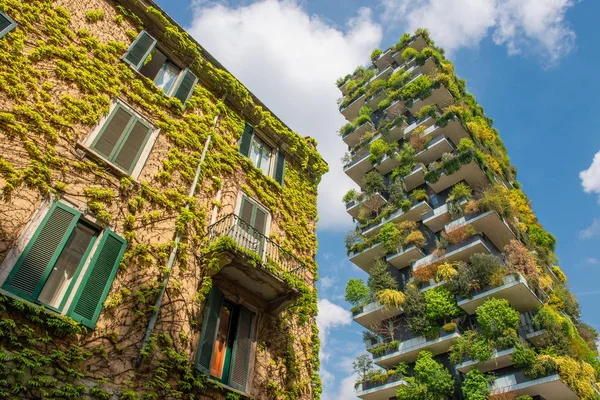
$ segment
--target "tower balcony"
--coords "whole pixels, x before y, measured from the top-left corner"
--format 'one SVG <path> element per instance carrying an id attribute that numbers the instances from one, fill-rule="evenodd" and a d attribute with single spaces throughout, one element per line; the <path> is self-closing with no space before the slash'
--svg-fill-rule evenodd
<path id="1" fill-rule="evenodd" d="M 384 111 L 388 118 L 394 118 L 403 114 L 407 109 L 403 100 L 399 99 L 401 100 L 396 100 L 391 103 Z"/>
<path id="2" fill-rule="evenodd" d="M 477 308 L 490 298 L 506 299 L 511 305 L 515 309 L 521 313 L 541 307 L 543 303 L 529 287 L 524 277 L 520 273 L 516 272 L 505 276 L 502 285 L 495 287 L 485 287 L 475 292 L 471 298 L 457 298 L 458 306 L 470 315 L 474 314 Z"/>
<path id="3" fill-rule="evenodd" d="M 396 253 L 388 255 L 386 259 L 391 265 L 400 270 L 401 269 L 409 266 L 413 261 L 421 259 L 425 254 L 418 248 L 413 245 L 404 248 L 399 249 Z"/>
<path id="4" fill-rule="evenodd" d="M 435 122 L 435 121 L 432 117 L 428 116 L 423 119 L 418 121 L 416 121 L 409 125 L 404 129 L 402 138 L 407 138 L 413 133 L 415 129 L 419 127 L 424 126 L 427 128 L 424 133 L 428 131 L 431 126 L 434 126 Z"/>
<path id="5" fill-rule="evenodd" d="M 386 252 L 383 247 L 382 243 L 376 243 L 361 251 L 351 252 L 349 255 L 349 260 L 368 274 L 374 262 L 374 261 L 385 256 Z"/>
<path id="6" fill-rule="evenodd" d="M 363 94 L 342 109 L 340 111 L 348 121 L 354 121 L 358 116 L 360 109 L 365 105 L 366 101 L 366 96 L 367 95 Z"/>
<path id="7" fill-rule="evenodd" d="M 407 385 L 407 383 L 403 378 L 402 373 L 397 375 L 390 375 L 386 382 L 378 382 L 372 383 L 369 381 L 360 383 L 356 388 L 356 396 L 364 400 L 387 400 L 391 398 L 395 398 L 396 392 L 399 387 L 403 385 Z"/>
<path id="8" fill-rule="evenodd" d="M 421 185 L 425 183 L 425 171 L 423 165 L 419 164 L 413 168 L 410 174 L 403 178 L 404 185 L 407 191 L 410 191 Z"/>
<path id="9" fill-rule="evenodd" d="M 209 271 L 215 281 L 224 280 L 235 285 L 241 290 L 254 296 L 262 301 L 267 312 L 277 313 L 285 308 L 300 296 L 300 291 L 286 283 L 286 277 L 295 277 L 306 281 L 307 267 L 300 260 L 273 241 L 255 230 L 234 214 L 229 214 L 209 227 L 207 237 L 210 245 L 209 250 L 218 257 L 219 269 Z"/>
<path id="10" fill-rule="evenodd" d="M 378 67 L 379 72 L 374 76 L 370 79 L 369 83 L 371 83 L 377 80 L 388 80 L 395 70 L 394 69 L 391 65 L 391 63 L 381 68 Z M 389 55 L 390 60 L 391 59 L 391 55 Z M 388 51 L 385 52 L 388 53 Z"/>
<path id="11" fill-rule="evenodd" d="M 450 263 L 460 261 L 467 262 L 472 255 L 477 253 L 494 254 L 495 250 L 492 244 L 481 234 L 476 234 L 461 242 L 453 245 L 448 246 L 444 255 L 437 256 L 434 254 L 427 255 L 414 263 L 413 268 L 415 270 L 422 268 L 441 261 L 446 261 Z"/>
<path id="12" fill-rule="evenodd" d="M 539 396 L 545 400 L 577 400 L 581 398 L 571 390 L 566 383 L 562 381 L 560 377 L 557 373 L 538 379 L 529 379 L 524 373 L 519 371 L 508 375 L 496 378 L 491 385 L 492 395 L 503 394 L 509 394 L 516 397 L 526 395 L 534 397 Z"/>
<path id="13" fill-rule="evenodd" d="M 456 365 L 457 370 L 465 374 L 472 369 L 477 368 L 479 371 L 484 373 L 513 365 L 511 357 L 515 349 L 512 347 L 508 349 L 499 350 L 495 349 L 492 355 L 488 360 L 481 362 L 472 360 L 468 360 Z"/>
<path id="14" fill-rule="evenodd" d="M 363 150 L 355 155 L 353 160 L 348 164 L 344 166 L 344 171 L 348 177 L 350 177 L 357 185 L 361 186 L 363 182 L 363 179 L 366 173 L 371 170 L 373 166 L 369 158 L 370 154 L 369 151 L 365 151 Z"/>
<path id="15" fill-rule="evenodd" d="M 372 111 L 376 110 L 379 103 L 387 97 L 387 93 L 385 89 L 381 88 L 374 93 L 366 99 L 366 104 Z"/>
<path id="16" fill-rule="evenodd" d="M 451 221 L 452 217 L 449 212 L 447 203 L 445 203 L 440 206 L 434 209 L 423 218 L 423 223 L 431 230 L 436 233 L 445 228 L 447 224 Z M 462 208 L 468 202 L 463 201 L 460 204 Z"/>
<path id="17" fill-rule="evenodd" d="M 440 337 L 433 339 L 428 339 L 422 336 L 400 342 L 397 350 L 390 351 L 378 357 L 374 357 L 374 363 L 379 366 L 385 368 L 390 368 L 401 362 L 410 363 L 416 361 L 419 353 L 425 349 L 436 355 L 448 352 L 451 345 L 455 343 L 460 336 L 459 331 L 446 332 L 440 329 Z"/>
<path id="18" fill-rule="evenodd" d="M 377 67 L 379 71 L 385 70 L 387 68 L 393 63 L 395 59 L 392 56 L 395 51 L 393 48 L 389 48 L 380 55 L 374 62 L 375 66 Z"/>
<path id="19" fill-rule="evenodd" d="M 430 105 L 436 105 L 441 108 L 443 108 L 449 105 L 453 102 L 453 97 L 444 85 L 440 85 L 440 86 L 434 89 L 428 97 L 421 99 L 422 98 L 417 98 L 407 107 L 414 116 L 424 107 Z"/>
<path id="20" fill-rule="evenodd" d="M 352 148 L 359 144 L 362 136 L 369 130 L 374 130 L 374 126 L 371 121 L 367 121 L 362 124 L 352 131 L 343 136 L 342 135 L 342 139 L 348 146 Z"/>
<path id="21" fill-rule="evenodd" d="M 379 222 L 368 226 L 362 229 L 362 234 L 366 237 L 374 237 L 379 232 L 383 225 L 389 222 L 396 223 L 409 220 L 416 222 L 421 220 L 423 215 L 427 214 L 431 209 L 431 208 L 427 201 L 420 201 L 415 204 L 408 210 L 406 212 L 401 209 L 395 211 Z"/>
<path id="22" fill-rule="evenodd" d="M 434 139 L 422 150 L 418 152 L 415 156 L 417 161 L 421 163 L 428 164 L 440 158 L 444 153 L 449 152 L 453 150 L 451 143 L 443 136 L 439 136 Z"/>
<path id="23" fill-rule="evenodd" d="M 512 230 L 500 215 L 494 210 L 486 211 L 464 215 L 456 220 L 449 223 L 445 226 L 446 233 L 471 225 L 475 231 L 484 233 L 498 249 L 503 249 L 512 240 L 516 238 L 516 236 Z"/>
<path id="24" fill-rule="evenodd" d="M 461 139 L 470 137 L 469 135 L 459 120 L 455 118 L 448 121 L 448 123 L 444 126 L 440 126 L 432 123 L 422 134 L 424 136 L 430 136 L 434 139 L 438 137 L 443 136 L 451 140 L 455 145 L 459 144 Z"/>
<path id="25" fill-rule="evenodd" d="M 425 39 L 420 36 L 418 36 L 405 47 L 410 47 L 420 52 L 426 47 L 428 46 L 427 41 L 426 43 Z M 401 64 L 405 61 L 402 60 L 402 51 L 394 52 L 392 56 L 395 61 L 399 64 Z"/>
<path id="26" fill-rule="evenodd" d="M 461 166 L 459 170 L 449 175 L 442 173 L 438 181 L 434 183 L 428 183 L 431 188 L 437 193 L 441 192 L 446 189 L 462 181 L 466 181 L 472 188 L 476 188 L 488 181 L 487 177 L 475 160 L 473 160 L 468 164 Z"/>
<path id="27" fill-rule="evenodd" d="M 367 206 L 373 209 L 377 209 L 384 206 L 389 203 L 381 193 L 378 192 L 370 196 L 363 194 L 363 198 L 359 200 L 354 200 L 346 204 L 346 212 L 354 218 L 357 218 L 360 210 L 361 206 Z"/>
<path id="28" fill-rule="evenodd" d="M 395 307 L 388 307 L 382 304 L 378 300 L 360 307 L 352 312 L 354 321 L 369 330 L 374 324 L 388 319 L 403 313 L 403 310 Z"/>

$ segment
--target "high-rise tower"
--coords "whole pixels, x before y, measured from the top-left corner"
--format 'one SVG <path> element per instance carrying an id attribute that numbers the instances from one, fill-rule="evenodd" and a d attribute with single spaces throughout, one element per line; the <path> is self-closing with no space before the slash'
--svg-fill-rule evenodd
<path id="1" fill-rule="evenodd" d="M 404 399 L 485 398 L 554 400 L 595 398 L 598 394 L 595 384 L 600 365 L 596 358 L 596 331 L 579 320 L 578 302 L 566 287 L 566 277 L 556 265 L 555 238 L 539 224 L 518 182 L 502 141 L 474 97 L 466 92 L 465 82 L 456 77 L 452 65 L 422 29 L 413 36 L 405 34 L 397 44 L 385 51 L 373 50 L 370 67 L 361 67 L 337 82 L 342 94 L 339 110 L 349 122 L 339 131 L 349 149 L 343 170 L 361 189 L 349 191 L 344 198 L 347 211 L 358 223 L 345 238 L 350 261 L 369 274 L 368 284 L 355 278 L 348 282 L 346 298 L 353 305 L 353 319 L 365 328 L 364 338 L 376 370 L 367 357 L 361 357 L 357 396 L 365 400 Z"/>

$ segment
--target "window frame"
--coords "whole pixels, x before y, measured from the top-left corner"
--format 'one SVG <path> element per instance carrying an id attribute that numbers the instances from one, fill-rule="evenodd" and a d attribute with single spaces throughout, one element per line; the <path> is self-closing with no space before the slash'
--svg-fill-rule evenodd
<path id="1" fill-rule="evenodd" d="M 4 17 L 9 21 L 9 26 L 0 31 L 0 38 L 4 37 L 7 34 L 16 28 L 17 24 L 15 20 L 8 15 L 7 13 L 2 10 L 0 10 L 0 14 Z"/>
<path id="2" fill-rule="evenodd" d="M 263 139 L 262 135 L 258 135 L 254 126 L 246 122 L 246 124 L 252 128 L 252 131 L 250 139 L 250 143 L 248 149 L 248 154 L 246 155 L 241 152 L 241 146 L 244 135 L 243 131 L 238 141 L 238 152 L 243 156 L 251 160 L 253 166 L 258 169 L 265 175 L 275 179 L 276 167 L 276 159 L 279 152 L 276 147 L 271 145 L 268 140 Z M 261 168 L 262 167 L 257 166 L 251 156 L 252 147 L 256 138 L 256 140 L 263 144 L 262 145 L 270 150 L 269 165 L 269 171 L 265 174 Z M 285 174 L 285 166 L 284 170 L 283 174 Z"/>

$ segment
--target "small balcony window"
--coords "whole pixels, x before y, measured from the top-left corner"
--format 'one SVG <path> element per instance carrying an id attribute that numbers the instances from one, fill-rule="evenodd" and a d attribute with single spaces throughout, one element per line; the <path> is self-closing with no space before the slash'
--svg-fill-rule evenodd
<path id="1" fill-rule="evenodd" d="M 86 326 L 94 328 L 126 247 L 126 241 L 108 229 L 102 229 L 85 220 L 80 212 L 60 202 L 53 202 L 13 267 L 1 288 L 25 300 L 42 305 L 51 310 L 68 315 Z"/>
<path id="2" fill-rule="evenodd" d="M 123 57 L 124 61 L 141 74 L 154 81 L 155 85 L 164 91 L 166 95 L 177 98 L 184 104 L 191 97 L 198 78 L 188 69 L 181 68 L 162 51 L 157 46 L 157 41 L 150 35 L 146 32 L 142 31 Z"/>

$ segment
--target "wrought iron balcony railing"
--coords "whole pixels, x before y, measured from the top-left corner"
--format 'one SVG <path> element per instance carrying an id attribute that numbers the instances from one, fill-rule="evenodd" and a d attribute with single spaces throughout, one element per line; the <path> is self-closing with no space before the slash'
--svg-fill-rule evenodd
<path id="1" fill-rule="evenodd" d="M 302 279 L 305 279 L 307 268 L 305 264 L 292 254 L 242 220 L 241 218 L 234 214 L 229 214 L 209 227 L 207 236 L 210 244 L 222 237 L 230 237 L 236 242 L 237 246 L 251 253 L 254 253 L 262 262 L 262 267 L 274 274 L 281 277 L 283 274 L 287 273 Z"/>

